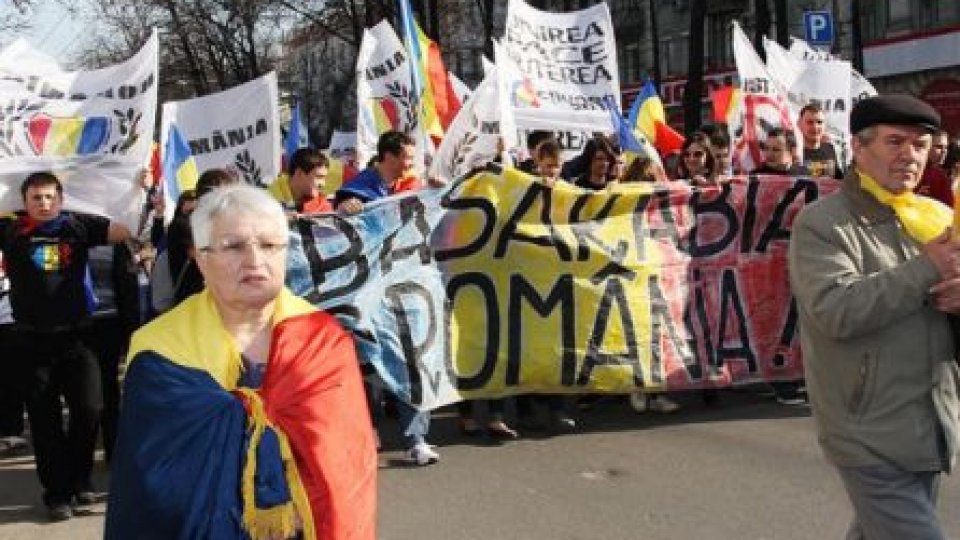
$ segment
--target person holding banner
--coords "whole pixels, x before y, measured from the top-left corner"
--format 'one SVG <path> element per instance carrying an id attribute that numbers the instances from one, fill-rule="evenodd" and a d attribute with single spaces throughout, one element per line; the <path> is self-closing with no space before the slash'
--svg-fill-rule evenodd
<path id="1" fill-rule="evenodd" d="M 620 151 L 606 136 L 596 135 L 587 142 L 581 155 L 581 160 L 585 168 L 584 172 L 574 179 L 573 183 L 577 186 L 589 190 L 601 190 L 606 188 L 613 182 L 618 180 L 617 174 L 622 173 L 622 157 Z"/>
<path id="2" fill-rule="evenodd" d="M 761 143 L 761 149 L 763 157 L 763 161 L 761 165 L 750 172 L 751 175 L 768 175 L 797 177 L 809 175 L 809 171 L 804 167 L 796 163 L 795 154 L 797 150 L 797 142 L 794 133 L 778 127 L 770 130 L 765 138 Z"/>
<path id="3" fill-rule="evenodd" d="M 550 141 L 556 143 L 556 139 L 552 131 L 534 130 L 527 135 L 526 142 L 528 158 L 518 164 L 518 169 L 529 174 L 544 174 L 538 170 L 539 166 L 539 162 L 537 156 L 538 148 L 544 143 Z M 558 169 L 556 176 L 559 176 L 560 172 Z"/>
<path id="4" fill-rule="evenodd" d="M 940 117 L 930 105 L 908 95 L 886 95 L 863 99 L 854 106 L 850 119 L 853 161 L 839 191 L 804 208 L 794 221 L 788 255 L 790 284 L 799 310 L 801 344 L 810 401 L 823 453 L 838 470 L 855 512 L 847 539 L 944 538 L 935 509 L 940 473 L 953 470 L 960 429 L 960 411 L 955 314 L 960 313 L 960 242 L 951 233 L 952 212 L 939 202 L 913 194 L 930 151 L 932 133 L 939 129 Z"/>
<path id="5" fill-rule="evenodd" d="M 120 243 L 132 236 L 126 227 L 105 217 L 63 210 L 63 189 L 60 180 L 52 172 L 36 172 L 29 175 L 20 186 L 25 209 L 0 219 L 0 249 L 6 256 L 6 267 L 11 284 L 10 299 L 14 319 L 13 334 L 19 353 L 15 376 L 22 382 L 40 482 L 44 490 L 43 499 L 53 520 L 66 520 L 73 516 L 73 505 L 86 506 L 97 501 L 91 479 L 96 440 L 103 404 L 100 370 L 97 359 L 82 341 L 91 324 L 91 292 L 87 283 L 88 251 L 93 246 Z M 69 411 L 69 426 L 64 431 L 62 396 L 65 400 Z"/>
<path id="6" fill-rule="evenodd" d="M 717 167 L 721 178 L 725 177 L 728 178 L 737 174 L 733 164 L 731 148 L 731 141 L 728 132 L 728 127 L 724 124 L 708 124 L 701 127 L 700 132 L 705 138 L 717 162 Z"/>
<path id="7" fill-rule="evenodd" d="M 404 175 L 412 169 L 416 148 L 415 141 L 408 135 L 395 131 L 387 131 L 380 135 L 377 144 L 377 152 L 370 165 L 355 177 L 343 185 L 335 194 L 335 207 L 338 212 L 350 215 L 358 213 L 363 210 L 363 204 L 397 193 L 415 188 L 415 183 L 411 183 Z"/>
<path id="8" fill-rule="evenodd" d="M 693 136 L 686 139 L 682 147 L 681 154 L 674 177 L 675 180 L 684 180 L 695 186 L 713 185 L 719 181 L 719 166 L 710 146 L 707 142 L 705 136 L 697 137 Z"/>
<path id="9" fill-rule="evenodd" d="M 549 187 L 554 186 L 561 177 L 561 172 L 563 164 L 561 149 L 558 142 L 551 137 L 540 142 L 533 151 L 533 156 L 534 164 L 530 173 L 537 175 L 544 184 Z"/>
<path id="10" fill-rule="evenodd" d="M 372 164 L 337 191 L 335 197 L 337 211 L 349 215 L 362 212 L 364 204 L 406 190 L 404 174 L 411 169 L 416 149 L 414 140 L 406 134 L 395 131 L 387 131 L 380 135 L 377 144 L 377 152 Z M 439 462 L 440 456 L 426 440 L 430 425 L 430 412 L 418 410 L 402 400 L 397 400 L 397 411 L 402 428 L 407 454 L 412 463 L 419 466 L 431 465 Z M 381 416 L 381 391 L 372 385 L 368 385 L 370 411 L 375 425 Z"/>
<path id="11" fill-rule="evenodd" d="M 207 288 L 134 333 L 128 356 L 119 433 L 111 474 L 111 493 L 106 516 L 105 538 L 211 538 L 371 540 L 375 539 L 377 460 L 372 428 L 364 412 L 364 396 L 354 340 L 333 316 L 318 310 L 283 287 L 289 225 L 282 208 L 265 190 L 247 185 L 230 185 L 202 196 L 191 218 L 197 262 Z"/>
<path id="12" fill-rule="evenodd" d="M 333 207 L 324 194 L 322 190 L 326 183 L 329 167 L 329 161 L 320 151 L 312 148 L 300 148 L 291 155 L 288 166 L 287 176 L 279 178 L 270 186 L 269 191 L 285 208 L 289 213 L 298 213 L 313 214 L 333 211 Z"/>

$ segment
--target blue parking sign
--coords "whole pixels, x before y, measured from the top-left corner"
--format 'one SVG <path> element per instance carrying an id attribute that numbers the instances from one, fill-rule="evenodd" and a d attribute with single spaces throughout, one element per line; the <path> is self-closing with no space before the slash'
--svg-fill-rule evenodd
<path id="1" fill-rule="evenodd" d="M 833 40 L 833 23 L 832 14 L 828 11 L 808 11 L 804 13 L 804 22 L 805 38 L 808 43 L 815 44 L 832 44 Z"/>

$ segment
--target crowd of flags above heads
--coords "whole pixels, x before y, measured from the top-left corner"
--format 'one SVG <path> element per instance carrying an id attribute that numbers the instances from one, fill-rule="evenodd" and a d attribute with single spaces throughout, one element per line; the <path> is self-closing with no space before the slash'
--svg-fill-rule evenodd
<path id="1" fill-rule="evenodd" d="M 409 79 L 406 83 L 412 91 L 412 95 L 380 95 L 363 101 L 370 107 L 365 113 L 373 120 L 375 135 L 391 129 L 408 129 L 417 141 L 425 147 L 428 154 L 435 152 L 465 103 L 455 89 L 454 78 L 444 67 L 439 46 L 425 34 L 418 24 L 408 0 L 398 0 L 402 42 L 397 42 L 409 65 Z M 663 103 L 653 80 L 647 80 L 639 90 L 625 118 L 617 104 L 607 103 L 612 128 L 624 150 L 632 154 L 645 155 L 656 160 L 679 151 L 686 139 L 668 124 Z M 164 172 L 177 178 L 176 182 L 167 181 L 170 195 L 191 187 L 196 167 L 191 168 L 189 156 L 190 147 L 181 136 L 172 136 L 164 149 Z M 734 85 L 711 90 L 712 122 L 729 126 L 737 122 L 743 100 L 741 90 Z M 300 103 L 295 103 L 283 151 L 288 157 L 298 148 L 310 145 Z M 511 88 L 512 99 L 528 94 L 531 99 L 537 99 L 538 90 L 524 75 L 521 86 Z M 510 0 L 513 5 L 521 0 Z"/>

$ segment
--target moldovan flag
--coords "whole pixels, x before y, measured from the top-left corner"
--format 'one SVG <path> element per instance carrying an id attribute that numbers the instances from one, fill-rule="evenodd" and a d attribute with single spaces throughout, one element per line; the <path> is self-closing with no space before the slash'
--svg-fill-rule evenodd
<path id="1" fill-rule="evenodd" d="M 190 148 L 185 139 L 175 125 L 171 125 L 163 158 L 163 176 L 165 183 L 165 188 L 169 197 L 174 201 L 178 199 L 181 192 L 195 188 L 199 175 L 197 167 Z"/>
<path id="2" fill-rule="evenodd" d="M 426 133 L 439 139 L 453 121 L 461 105 L 443 63 L 440 50 L 436 43 L 426 36 L 415 20 L 408 0 L 399 0 L 404 40 L 413 65 L 412 74 L 414 91 L 421 94 L 420 113 Z"/>
<path id="3" fill-rule="evenodd" d="M 684 137 L 669 126 L 666 122 L 665 111 L 661 100 L 652 81 L 648 80 L 641 89 L 634 101 L 630 111 L 628 121 L 635 131 L 637 130 L 661 152 L 665 154 L 680 150 L 684 142 Z"/>

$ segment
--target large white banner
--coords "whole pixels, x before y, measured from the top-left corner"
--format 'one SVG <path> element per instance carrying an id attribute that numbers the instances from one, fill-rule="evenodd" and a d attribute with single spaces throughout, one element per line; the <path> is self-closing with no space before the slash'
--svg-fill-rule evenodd
<path id="1" fill-rule="evenodd" d="M 797 38 L 792 38 L 791 45 L 788 53 L 791 57 L 797 60 L 829 62 L 836 61 L 841 60 L 833 56 L 828 52 L 819 50 L 813 48 L 804 40 Z M 851 67 L 850 82 L 850 95 L 854 104 L 861 99 L 878 95 L 877 91 L 867 78 Z"/>
<path id="2" fill-rule="evenodd" d="M 149 159 L 156 113 L 158 70 L 158 39 L 155 32 L 137 54 L 123 63 L 97 70 L 72 72 L 63 70 L 55 59 L 19 40 L 0 52 L 0 210 L 7 211 L 22 208 L 19 185 L 31 171 L 53 171 L 63 182 L 66 208 L 104 215 L 133 227 L 137 223 L 143 196 L 139 175 Z"/>
<path id="3" fill-rule="evenodd" d="M 411 67 L 405 48 L 388 22 L 384 20 L 372 28 L 365 29 L 357 61 L 357 98 L 358 108 L 356 144 L 359 164 L 364 165 L 376 152 L 376 143 L 380 134 L 389 130 L 400 131 L 421 140 L 415 133 L 419 126 L 417 107 L 418 98 L 412 86 Z"/>
<path id="4" fill-rule="evenodd" d="M 620 94 L 615 37 L 609 9 L 605 2 L 583 10 L 566 13 L 554 13 L 537 10 L 520 0 L 509 0 L 504 35 L 501 42 L 503 55 L 496 57 L 506 101 L 512 109 L 517 129 L 545 129 L 571 131 L 613 131 L 610 115 L 604 103 L 611 100 L 620 106 Z"/>
<path id="5" fill-rule="evenodd" d="M 212 168 L 224 168 L 236 173 L 240 179 L 252 185 L 268 186 L 280 174 L 281 154 L 280 142 L 281 138 L 276 74 L 271 72 L 259 78 L 221 92 L 187 100 L 164 103 L 161 130 L 161 148 L 165 148 L 170 125 L 175 124 L 189 144 L 199 172 Z"/>
<path id="6" fill-rule="evenodd" d="M 776 42 L 765 37 L 764 42 L 768 72 L 787 94 L 791 117 L 795 119 L 799 119 L 799 111 L 806 105 L 813 102 L 820 104 L 824 111 L 827 132 L 838 145 L 845 146 L 845 142 L 849 136 L 849 116 L 852 105 L 851 92 L 851 77 L 853 70 L 849 62 L 841 60 L 798 60 Z"/>
<path id="7" fill-rule="evenodd" d="M 495 67 L 469 97 L 448 129 L 433 159 L 429 176 L 448 182 L 468 172 L 472 169 L 483 166 L 497 157 L 501 128 L 501 115 L 498 91 L 498 77 Z"/>
<path id="8" fill-rule="evenodd" d="M 779 127 L 788 130 L 797 129 L 789 113 L 786 95 L 769 74 L 765 65 L 738 24 L 734 21 L 733 36 L 733 48 L 735 61 L 738 71 L 741 94 L 741 101 L 737 114 L 733 115 L 729 127 L 733 144 L 733 158 L 743 172 L 750 172 L 762 162 L 760 144 L 771 129 Z"/>

